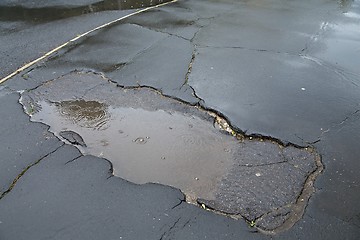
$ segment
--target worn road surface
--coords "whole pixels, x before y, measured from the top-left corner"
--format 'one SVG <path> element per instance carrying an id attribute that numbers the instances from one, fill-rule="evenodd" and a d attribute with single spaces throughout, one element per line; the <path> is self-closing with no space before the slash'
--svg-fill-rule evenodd
<path id="1" fill-rule="evenodd" d="M 181 0 L 170 2 L 163 1 L 67 0 L 41 1 L 4 0 L 0 2 L 0 111 L 0 239 L 276 239 L 360 239 L 360 144 L 360 0 L 325 1 L 247 0 Z"/>

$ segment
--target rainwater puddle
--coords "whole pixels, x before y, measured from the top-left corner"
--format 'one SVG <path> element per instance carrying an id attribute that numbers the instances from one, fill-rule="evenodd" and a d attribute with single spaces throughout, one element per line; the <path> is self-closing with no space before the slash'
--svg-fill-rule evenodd
<path id="1" fill-rule="evenodd" d="M 212 194 L 221 178 L 233 161 L 235 149 L 238 144 L 238 140 L 225 134 L 214 128 L 210 122 L 195 116 L 191 116 L 178 112 L 167 112 L 162 110 L 152 111 L 141 109 L 112 107 L 95 101 L 74 100 L 57 103 L 51 103 L 44 101 L 40 102 L 41 111 L 33 115 L 32 120 L 42 122 L 51 126 L 51 131 L 57 133 L 64 131 L 72 131 L 78 133 L 83 139 L 87 147 L 80 147 L 83 153 L 103 157 L 110 160 L 113 164 L 114 174 L 135 183 L 141 184 L 149 182 L 165 184 L 181 189 L 194 200 L 199 197 L 207 199 L 212 198 Z"/>
<path id="2" fill-rule="evenodd" d="M 114 10 L 121 10 L 141 8 L 157 5 L 163 3 L 171 1 L 169 0 L 104 0 L 92 4 L 81 6 L 71 6 L 64 4 L 65 5 L 48 6 L 50 5 L 41 6 L 39 3 L 36 7 L 32 6 L 12 5 L 1 6 L 0 2 L 0 21 L 23 21 L 37 23 L 46 22 L 78 16 L 86 14 L 91 13 Z"/>

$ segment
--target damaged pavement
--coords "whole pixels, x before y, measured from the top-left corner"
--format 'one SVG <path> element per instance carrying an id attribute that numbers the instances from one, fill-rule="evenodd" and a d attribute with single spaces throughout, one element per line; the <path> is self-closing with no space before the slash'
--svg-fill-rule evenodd
<path id="1" fill-rule="evenodd" d="M 104 239 L 269 239 L 307 238 L 312 239 L 357 239 L 360 235 L 359 178 L 357 173 L 360 167 L 357 160 L 360 124 L 359 55 L 360 41 L 358 31 L 360 6 L 358 1 L 327 2 L 259 1 L 176 1 L 138 13 L 135 9 L 95 8 L 106 4 L 83 0 L 69 8 L 96 10 L 50 19 L 38 20 L 1 18 L 2 45 L 1 78 L 79 34 L 131 13 L 135 14 L 77 39 L 3 83 L 0 88 L 1 128 L 0 235 L 0 239 Z M 128 127 L 117 129 L 113 143 L 108 135 L 91 140 L 87 135 L 100 134 L 115 124 L 115 120 Z M 5 1 L 0 8 L 36 12 L 37 7 Z M 140 162 L 134 166 L 125 165 L 141 158 L 131 153 L 155 146 L 159 147 L 155 155 L 145 151 Z M 185 165 L 165 165 L 179 155 L 176 151 L 184 152 Z M 184 147 L 157 156 L 169 143 Z M 108 150 L 120 137 L 123 144 L 132 148 Z M 138 126 L 152 126 L 152 121 L 158 128 L 148 134 Z M 153 172 L 148 161 L 153 157 L 160 163 Z M 85 109 L 90 102 L 89 112 L 79 118 L 77 109 Z M 184 146 L 179 145 L 186 127 Z M 164 168 L 161 177 L 155 170 L 160 167 Z M 180 170 L 183 166 L 184 173 L 195 173 L 184 177 Z M 136 116 L 147 116 L 141 122 Z M 44 3 L 43 8 L 52 8 Z M 70 102 L 69 108 L 62 107 Z"/>

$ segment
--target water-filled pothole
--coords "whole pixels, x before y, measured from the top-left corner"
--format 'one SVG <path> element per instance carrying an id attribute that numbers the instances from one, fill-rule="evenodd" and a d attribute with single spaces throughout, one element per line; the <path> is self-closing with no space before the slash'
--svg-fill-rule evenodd
<path id="1" fill-rule="evenodd" d="M 53 103 L 44 101 L 40 102 L 41 110 L 31 118 L 35 121 L 44 122 L 51 126 L 51 131 L 58 133 L 65 131 L 73 131 L 80 135 L 87 147 L 81 147 L 82 153 L 103 157 L 110 160 L 113 165 L 114 174 L 135 183 L 141 184 L 149 182 L 161 183 L 182 189 L 189 196 L 200 196 L 207 199 L 211 197 L 212 191 L 216 189 L 216 183 L 220 180 L 231 164 L 238 144 L 237 140 L 222 133 L 215 129 L 209 121 L 196 116 L 188 116 L 184 113 L 160 110 L 152 111 L 139 108 L 123 107 L 115 107 L 92 101 L 76 100 Z"/>
<path id="2" fill-rule="evenodd" d="M 22 94 L 21 102 L 33 121 L 42 122 L 50 126 L 50 130 L 65 141 L 78 147 L 83 153 L 103 157 L 112 162 L 115 175 L 135 183 L 155 182 L 181 189 L 186 195 L 188 201 L 197 202 L 217 211 L 234 216 L 242 216 L 262 229 L 271 230 L 287 224 L 289 227 L 300 218 L 312 191 L 311 184 L 315 177 L 314 173 L 320 169 L 318 156 L 310 150 L 283 146 L 268 140 L 244 138 L 240 140 L 227 132 L 215 127 L 216 116 L 204 110 L 161 95 L 157 92 L 148 88 L 126 89 L 117 87 L 100 75 L 91 73 L 71 73 L 60 78 L 46 83 L 33 90 Z"/>

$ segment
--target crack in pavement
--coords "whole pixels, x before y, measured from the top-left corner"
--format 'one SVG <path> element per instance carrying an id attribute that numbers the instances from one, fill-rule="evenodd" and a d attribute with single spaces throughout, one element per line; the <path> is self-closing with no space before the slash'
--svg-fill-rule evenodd
<path id="1" fill-rule="evenodd" d="M 146 29 L 160 33 L 166 34 L 170 36 L 176 37 L 187 41 L 191 41 L 191 39 L 186 38 L 182 36 L 178 35 L 177 34 L 164 31 L 159 30 L 161 29 L 152 28 L 154 27 L 144 26 L 137 23 L 129 22 L 129 24 L 133 25 Z M 190 24 L 189 26 L 191 26 Z"/>
<path id="2" fill-rule="evenodd" d="M 205 48 L 222 49 L 238 49 L 251 51 L 262 52 L 272 53 L 277 54 L 281 54 L 295 56 L 300 56 L 300 54 L 297 54 L 285 52 L 271 50 L 265 49 L 260 49 L 250 48 L 239 46 L 215 46 L 200 44 L 198 44 L 198 47 L 201 48 Z"/>
<path id="3" fill-rule="evenodd" d="M 341 130 L 349 119 L 354 116 L 360 112 L 360 109 L 357 110 L 351 113 L 344 117 L 345 118 L 338 123 L 333 124 L 328 128 L 326 130 L 322 130 L 322 131 L 319 137 L 318 136 L 318 140 L 315 141 L 311 144 L 314 144 L 318 142 L 328 133 L 334 129 L 335 130 L 336 128 L 338 132 L 341 131 Z"/>
<path id="4" fill-rule="evenodd" d="M 116 81 L 113 80 L 109 78 L 107 78 L 108 81 L 116 85 L 117 87 L 125 89 L 150 89 L 156 92 L 165 97 L 167 97 L 176 100 L 185 104 L 187 104 L 195 106 L 200 106 L 199 102 L 203 101 L 200 97 L 197 96 L 193 88 L 189 85 L 189 86 L 193 91 L 193 96 L 199 100 L 200 101 L 194 104 L 192 104 L 182 99 L 171 95 L 165 94 L 161 88 L 156 88 L 152 86 L 139 84 L 135 85 L 124 85 L 120 84 Z M 103 75 L 104 77 L 106 76 L 101 73 L 95 73 L 98 74 Z"/>
<path id="5" fill-rule="evenodd" d="M 115 70 L 120 70 L 135 62 L 135 60 L 142 56 L 144 54 L 148 52 L 152 49 L 156 47 L 159 43 L 163 41 L 167 38 L 171 37 L 172 36 L 168 36 L 163 38 L 162 38 L 156 41 L 150 45 L 138 52 L 130 59 L 118 68 Z M 133 25 L 135 25 L 134 23 Z"/>
<path id="6" fill-rule="evenodd" d="M 335 125 L 339 126 L 344 124 L 345 123 L 353 116 L 360 112 L 360 109 L 357 110 L 352 113 L 351 113 L 347 116 L 339 123 L 335 124 Z"/>
<path id="7" fill-rule="evenodd" d="M 306 53 L 307 51 L 314 42 L 322 35 L 327 31 L 327 28 L 329 24 L 329 22 L 324 21 L 321 25 L 319 30 L 312 36 L 310 38 L 305 44 L 305 46 L 301 51 L 301 53 Z"/>
<path id="8" fill-rule="evenodd" d="M 191 75 L 192 67 L 193 63 L 194 63 L 197 52 L 196 53 L 196 48 L 195 45 L 192 53 L 192 56 L 188 66 L 188 70 L 185 76 L 185 80 L 181 87 L 180 88 L 180 89 L 186 85 L 190 85 L 188 83 L 190 73 Z"/>
<path id="9" fill-rule="evenodd" d="M 80 154 L 82 155 L 80 155 L 77 157 L 66 162 L 64 165 L 66 165 L 75 161 L 80 158 L 84 156 L 85 155 Z M 71 145 L 70 143 L 69 145 Z"/>
<path id="10" fill-rule="evenodd" d="M 0 195 L 0 200 L 4 197 L 9 193 L 10 193 L 12 189 L 16 186 L 16 184 L 25 173 L 34 166 L 35 166 L 41 162 L 44 159 L 50 155 L 54 153 L 66 144 L 64 143 L 58 147 L 54 150 L 48 153 L 36 161 L 29 165 L 24 169 L 21 172 L 12 182 L 9 188 Z"/>
<path id="11" fill-rule="evenodd" d="M 186 198 L 182 199 L 179 199 L 179 203 L 172 207 L 171 209 L 174 209 L 178 207 L 182 204 L 186 202 L 185 199 Z"/>
<path id="12" fill-rule="evenodd" d="M 296 204 L 293 205 L 290 212 L 288 217 L 283 224 L 272 230 L 268 231 L 264 231 L 264 233 L 273 234 L 280 232 L 282 232 L 290 228 L 298 222 L 303 216 L 306 208 L 312 195 L 316 190 L 314 186 L 314 183 L 317 177 L 323 172 L 324 168 L 324 167 L 321 160 L 321 156 L 317 154 L 316 159 L 316 163 L 317 167 L 307 178 L 305 182 L 304 186 L 296 200 Z M 264 229 L 260 229 L 261 232 Z"/>
<path id="13" fill-rule="evenodd" d="M 351 80 L 343 74 L 349 74 L 353 75 L 357 77 L 360 77 L 360 75 L 357 74 L 349 71 L 349 70 L 340 69 L 339 67 L 332 64 L 330 64 L 322 60 L 312 56 L 299 54 L 299 56 L 316 64 L 322 67 L 330 72 L 334 73 L 338 76 L 343 80 L 350 83 L 356 87 L 360 87 L 359 84 Z"/>
<path id="14" fill-rule="evenodd" d="M 180 221 L 181 217 L 179 217 L 170 227 L 170 228 L 161 235 L 160 240 L 164 240 L 167 234 L 171 233 L 171 231 L 175 228 L 179 221 Z"/>

